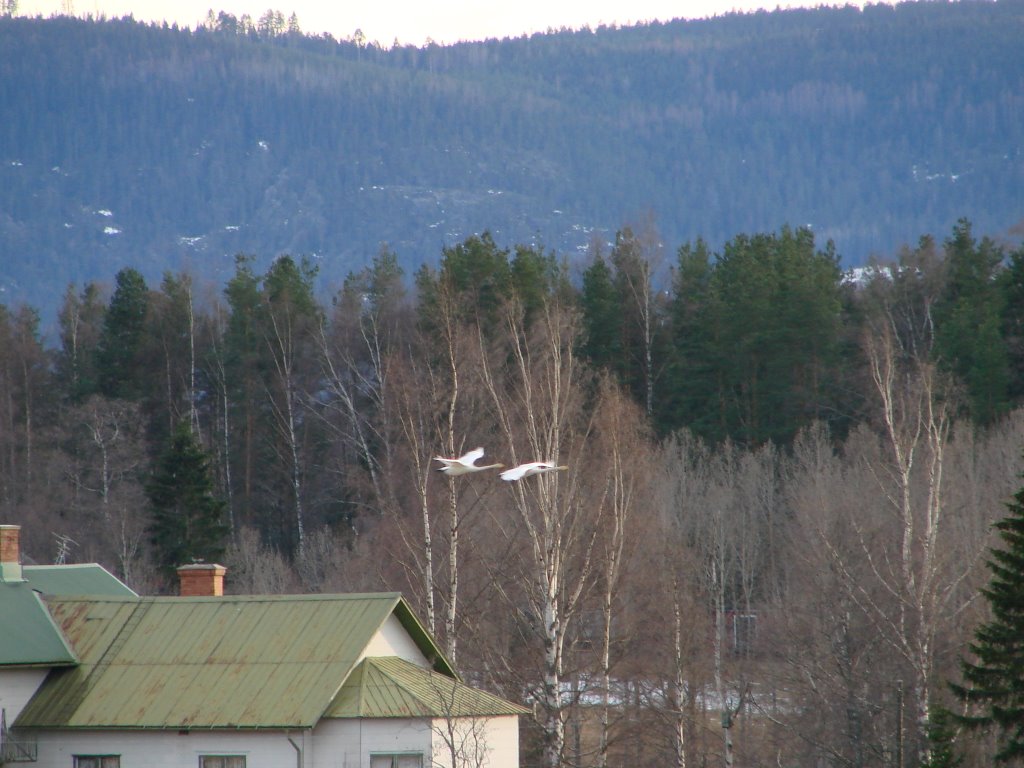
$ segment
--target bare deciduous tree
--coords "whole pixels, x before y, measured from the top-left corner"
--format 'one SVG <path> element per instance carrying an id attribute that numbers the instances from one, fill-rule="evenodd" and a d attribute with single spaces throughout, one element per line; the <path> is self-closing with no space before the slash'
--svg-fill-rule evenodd
<path id="1" fill-rule="evenodd" d="M 583 485 L 590 480 L 587 472 L 590 420 L 586 411 L 584 377 L 573 352 L 577 341 L 575 316 L 553 299 L 543 307 L 530 328 L 525 327 L 521 310 L 513 302 L 505 309 L 500 349 L 490 353 L 481 334 L 482 374 L 511 465 L 540 459 L 557 463 L 570 456 L 568 477 L 563 481 L 557 472 L 530 477 L 509 485 L 515 523 L 506 521 L 501 530 L 510 540 L 524 535 L 528 554 L 522 568 L 520 597 L 536 623 L 543 649 L 542 683 L 536 693 L 542 708 L 543 764 L 556 767 L 562 758 L 568 702 L 563 690 L 563 660 L 569 627 L 599 566 L 594 550 L 596 534 L 603 522 L 584 498 Z"/>

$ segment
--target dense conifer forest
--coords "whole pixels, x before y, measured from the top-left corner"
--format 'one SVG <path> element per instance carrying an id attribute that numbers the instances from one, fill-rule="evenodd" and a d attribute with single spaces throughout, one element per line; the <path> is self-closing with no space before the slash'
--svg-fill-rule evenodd
<path id="1" fill-rule="evenodd" d="M 164 269 L 185 269 L 217 282 L 229 278 L 236 253 L 254 254 L 263 268 L 282 252 L 316 259 L 326 296 L 348 271 L 367 265 L 384 242 L 410 272 L 471 235 L 488 231 L 504 247 L 526 242 L 580 260 L 595 238 L 609 243 L 622 226 L 652 217 L 669 249 L 700 237 L 717 249 L 736 234 L 811 226 L 821 242 L 832 240 L 845 267 L 863 264 L 873 254 L 889 258 L 926 233 L 947 232 L 964 216 L 980 233 L 1003 239 L 1020 220 L 1024 135 L 1024 2 L 993 2 L 934 2 L 730 15 L 708 20 L 540 34 L 513 39 L 420 48 L 301 34 L 301 21 L 268 14 L 256 20 L 215 13 L 195 30 L 153 26 L 126 19 L 0 18 L 0 284 L 8 303 L 29 302 L 50 319 L 66 284 L 105 279 L 128 264 L 156 282 Z"/>

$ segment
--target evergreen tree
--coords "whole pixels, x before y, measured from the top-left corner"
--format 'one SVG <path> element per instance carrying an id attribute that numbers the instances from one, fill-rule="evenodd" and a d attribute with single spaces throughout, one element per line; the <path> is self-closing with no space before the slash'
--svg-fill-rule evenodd
<path id="1" fill-rule="evenodd" d="M 938 707 L 932 714 L 928 729 L 930 748 L 927 758 L 921 763 L 921 768 L 955 768 L 963 763 L 963 757 L 957 753 L 954 747 L 956 729 L 954 719 L 949 711 Z"/>
<path id="2" fill-rule="evenodd" d="M 728 437 L 744 444 L 787 443 L 805 424 L 830 417 L 829 392 L 836 373 L 840 319 L 840 269 L 831 243 L 817 251 L 810 230 L 783 227 L 779 234 L 740 235 L 727 243 L 712 265 L 703 243 L 680 250 L 673 308 L 675 355 L 670 374 L 676 390 L 667 400 L 674 403 L 675 421 L 714 441 Z"/>
<path id="3" fill-rule="evenodd" d="M 104 318 L 102 333 L 96 351 L 99 386 L 100 393 L 109 398 L 139 399 L 143 389 L 144 366 L 140 366 L 140 355 L 145 337 L 144 332 L 146 319 L 149 308 L 149 292 L 142 274 L 133 268 L 125 268 L 116 275 L 116 288 Z"/>
<path id="4" fill-rule="evenodd" d="M 437 275 L 423 269 L 417 274 L 416 282 L 420 300 L 420 317 L 425 329 L 430 330 L 445 296 L 457 302 L 459 318 L 465 320 L 478 319 L 487 330 L 496 328 L 502 305 L 508 300 L 512 292 L 512 276 L 509 261 L 509 251 L 498 247 L 488 231 L 479 236 L 472 236 L 460 244 L 444 248 Z"/>
<path id="5" fill-rule="evenodd" d="M 176 427 L 145 489 L 152 509 L 153 518 L 149 530 L 159 564 L 170 571 L 181 565 L 197 561 L 214 562 L 223 556 L 228 529 L 224 521 L 225 502 L 215 496 L 207 455 L 193 433 L 187 421 L 182 421 Z"/>
<path id="6" fill-rule="evenodd" d="M 1008 504 L 1009 514 L 995 525 L 1002 542 L 1002 547 L 992 549 L 987 564 L 991 574 L 990 583 L 980 591 L 991 609 L 991 618 L 976 629 L 968 650 L 975 661 L 961 661 L 962 684 L 951 684 L 952 691 L 967 707 L 965 714 L 956 716 L 957 722 L 974 729 L 995 729 L 999 737 L 999 748 L 995 757 L 999 763 L 1021 763 L 1024 759 L 1024 605 L 1024 486 Z"/>
<path id="7" fill-rule="evenodd" d="M 584 272 L 582 278 L 582 289 L 580 298 L 584 331 L 582 352 L 594 365 L 612 370 L 620 357 L 620 338 L 621 312 L 613 272 L 601 254 L 597 252 L 592 263 Z"/>
<path id="8" fill-rule="evenodd" d="M 958 376 L 966 387 L 971 415 L 977 423 L 990 424 L 1008 408 L 1009 365 L 1005 341 L 1000 331 L 1005 295 L 996 276 L 1003 260 L 1002 250 L 990 239 L 984 237 L 979 244 L 974 240 L 969 221 L 961 218 L 945 246 L 946 267 L 948 276 L 943 294 L 935 310 L 936 334 L 936 352 L 943 365 Z"/>
<path id="9" fill-rule="evenodd" d="M 673 296 L 671 308 L 673 348 L 668 367 L 666 391 L 662 398 L 664 408 L 659 421 L 664 431 L 673 431 L 683 426 L 709 440 L 717 441 L 726 437 L 717 394 L 722 367 L 720 337 L 724 311 L 714 292 L 712 255 L 705 241 L 698 239 L 695 244 L 687 243 L 680 247 L 673 283 Z"/>
<path id="10" fill-rule="evenodd" d="M 1009 255 L 1005 268 L 1000 272 L 998 281 L 1002 298 L 1001 336 L 1005 345 L 1008 369 L 1007 393 L 1012 408 L 1024 402 L 1024 245 Z"/>
<path id="11" fill-rule="evenodd" d="M 522 306 L 527 326 L 531 324 L 553 293 L 560 291 L 567 295 L 573 292 L 554 255 L 537 248 L 517 244 L 509 265 L 509 277 L 512 291 Z"/>

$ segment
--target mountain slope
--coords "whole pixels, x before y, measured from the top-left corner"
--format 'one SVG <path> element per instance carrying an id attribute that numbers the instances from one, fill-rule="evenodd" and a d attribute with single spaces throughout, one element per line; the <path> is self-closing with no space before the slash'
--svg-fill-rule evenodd
<path id="1" fill-rule="evenodd" d="M 821 241 L 832 238 L 847 265 L 860 263 L 871 253 L 889 254 L 926 233 L 945 236 L 959 217 L 971 218 L 978 233 L 1002 235 L 1021 218 L 1020 190 L 1024 188 L 1024 1 L 923 3 L 724 16 L 713 20 L 569 32 L 446 47 L 384 49 L 292 34 L 265 37 L 222 30 L 157 27 L 128 20 L 0 19 L 0 250 L 2 302 L 26 301 L 50 313 L 68 281 L 108 280 L 129 263 L 154 280 L 166 269 L 185 269 L 221 283 L 241 251 L 266 261 L 283 252 L 316 257 L 326 286 L 365 263 L 385 241 L 408 269 L 436 260 L 442 247 L 488 228 L 504 246 L 536 240 L 571 257 L 584 253 L 592 238 L 611 239 L 619 226 L 651 216 L 670 249 L 701 236 L 716 248 L 736 234 L 775 230 L 783 224 L 811 225 Z"/>

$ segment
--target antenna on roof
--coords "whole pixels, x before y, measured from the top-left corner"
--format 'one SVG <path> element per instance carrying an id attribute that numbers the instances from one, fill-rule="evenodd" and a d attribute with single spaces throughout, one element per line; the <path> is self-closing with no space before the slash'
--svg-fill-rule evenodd
<path id="1" fill-rule="evenodd" d="M 57 553 L 55 557 L 54 564 L 59 565 L 65 564 L 72 545 L 78 546 L 78 543 L 69 536 L 65 534 L 58 534 L 54 533 L 57 543 Z"/>

